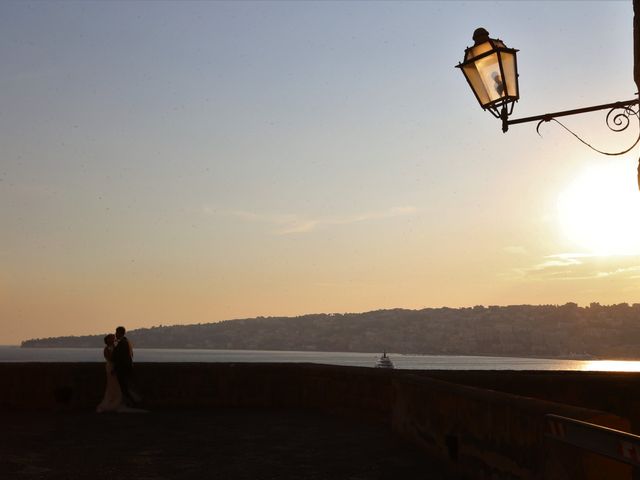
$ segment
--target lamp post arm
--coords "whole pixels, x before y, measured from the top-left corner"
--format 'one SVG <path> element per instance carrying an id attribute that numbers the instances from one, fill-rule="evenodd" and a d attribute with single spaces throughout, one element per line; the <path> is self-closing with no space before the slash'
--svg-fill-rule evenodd
<path id="1" fill-rule="evenodd" d="M 548 122 L 555 118 L 559 117 L 592 112 L 601 110 L 622 108 L 640 104 L 640 100 L 637 98 L 630 100 L 622 101 L 599 105 L 595 106 L 576 109 L 557 112 L 540 115 L 508 120 L 506 116 L 502 116 L 503 126 L 503 131 L 507 132 L 508 126 L 512 125 L 537 121 L 538 122 Z"/>

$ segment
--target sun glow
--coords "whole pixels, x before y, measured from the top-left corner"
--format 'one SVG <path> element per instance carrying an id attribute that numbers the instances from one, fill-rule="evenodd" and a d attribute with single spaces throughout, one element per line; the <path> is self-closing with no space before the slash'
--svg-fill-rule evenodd
<path id="1" fill-rule="evenodd" d="M 630 372 L 640 372 L 640 361 L 609 360 L 602 360 L 600 361 L 586 361 L 582 368 L 583 371 L 607 371 Z"/>
<path id="2" fill-rule="evenodd" d="M 586 249 L 591 253 L 599 255 L 620 255 L 640 253 L 640 194 L 637 190 L 635 168 L 626 163 L 611 163 L 587 169 L 572 182 L 560 195 L 558 201 L 558 219 L 567 238 L 577 246 Z"/>

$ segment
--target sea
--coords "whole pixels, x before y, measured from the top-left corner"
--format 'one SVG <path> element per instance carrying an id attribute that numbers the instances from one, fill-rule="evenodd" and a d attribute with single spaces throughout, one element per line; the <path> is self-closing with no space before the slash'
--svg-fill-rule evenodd
<path id="1" fill-rule="evenodd" d="M 396 353 L 387 353 L 397 369 L 434 370 L 526 370 L 617 371 L 640 372 L 640 361 L 551 359 L 483 356 L 427 355 L 408 355 Z M 133 358 L 137 362 L 196 362 L 213 363 L 218 362 L 241 363 L 308 363 L 368 367 L 374 368 L 380 354 L 371 353 L 290 351 L 233 350 L 179 349 L 151 349 L 137 348 Z M 21 348 L 17 346 L 0 346 L 0 363 L 33 362 L 103 362 L 102 348 Z"/>

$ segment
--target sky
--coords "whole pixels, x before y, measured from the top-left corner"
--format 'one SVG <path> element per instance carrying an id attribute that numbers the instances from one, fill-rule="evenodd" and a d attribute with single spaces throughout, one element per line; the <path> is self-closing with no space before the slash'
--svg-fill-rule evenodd
<path id="1" fill-rule="evenodd" d="M 635 181 L 639 147 L 620 157 L 604 157 L 588 149 L 558 125 L 522 124 L 502 134 L 499 122 L 479 107 L 457 66 L 480 25 L 518 51 L 521 95 L 514 118 L 634 98 L 631 1 L 393 2 L 3 2 L 0 10 L 0 344 L 18 344 L 22 339 L 109 332 L 121 324 L 130 328 L 211 322 L 247 317 L 449 306 L 640 302 L 640 198 Z M 635 123 L 625 133 L 610 133 L 603 112 L 562 119 L 565 124 L 599 148 L 622 151 L 636 139 Z"/>

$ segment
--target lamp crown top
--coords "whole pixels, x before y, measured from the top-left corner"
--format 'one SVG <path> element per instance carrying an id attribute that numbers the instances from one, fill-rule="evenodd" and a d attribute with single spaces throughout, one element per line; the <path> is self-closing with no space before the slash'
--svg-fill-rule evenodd
<path id="1" fill-rule="evenodd" d="M 480 27 L 475 30 L 472 37 L 475 43 L 475 45 L 478 45 L 485 42 L 489 39 L 489 32 L 484 28 Z"/>

